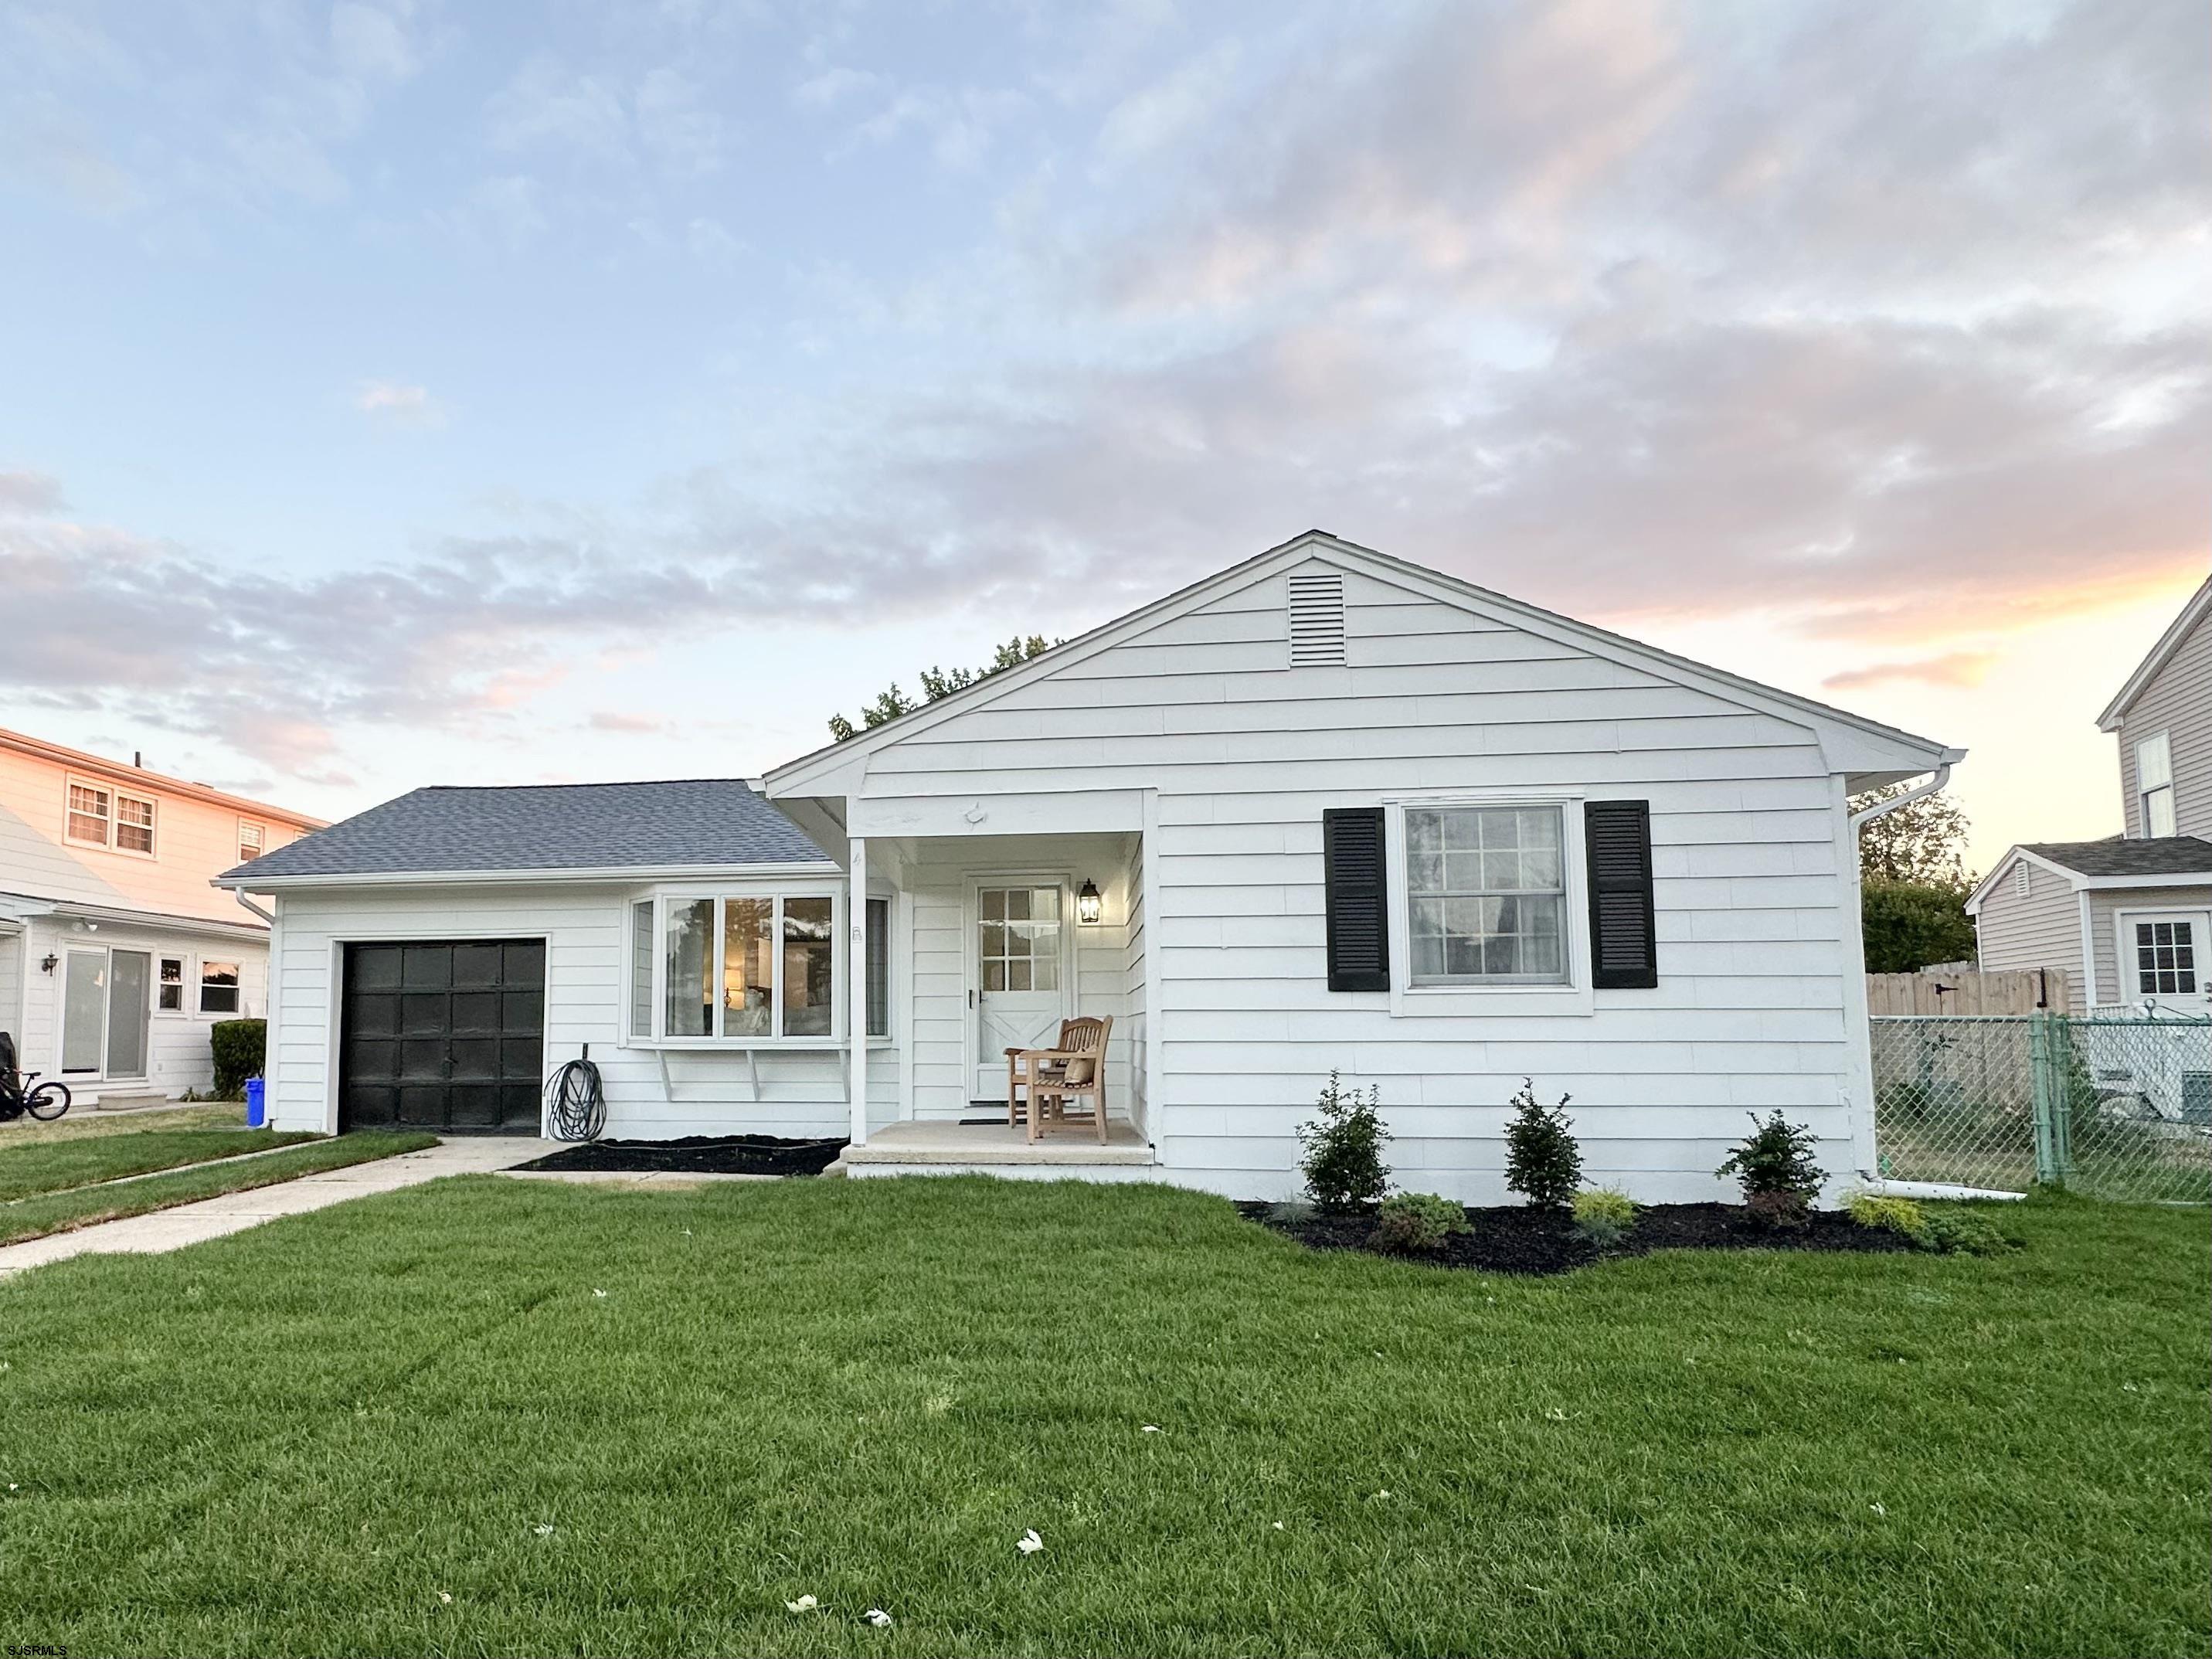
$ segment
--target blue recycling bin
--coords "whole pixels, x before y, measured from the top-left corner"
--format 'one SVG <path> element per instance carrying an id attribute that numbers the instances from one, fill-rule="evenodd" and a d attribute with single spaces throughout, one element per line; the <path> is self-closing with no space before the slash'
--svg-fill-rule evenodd
<path id="1" fill-rule="evenodd" d="M 265 1126 L 265 1085 L 264 1079 L 257 1076 L 248 1079 L 246 1084 L 246 1120 L 247 1127 L 258 1128 Z"/>

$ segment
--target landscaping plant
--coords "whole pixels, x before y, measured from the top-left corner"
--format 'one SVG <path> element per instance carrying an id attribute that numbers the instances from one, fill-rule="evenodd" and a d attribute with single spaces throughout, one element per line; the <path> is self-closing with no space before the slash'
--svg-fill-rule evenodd
<path id="1" fill-rule="evenodd" d="M 1333 1070 L 1318 1101 L 1319 1117 L 1299 1126 L 1297 1133 L 1304 1152 L 1300 1165 L 1309 1194 L 1317 1209 L 1339 1213 L 1365 1209 L 1381 1201 L 1389 1182 L 1382 1149 L 1390 1138 L 1379 1116 L 1379 1088 L 1343 1090 L 1338 1073 Z"/>
<path id="2" fill-rule="evenodd" d="M 1808 1125 L 1790 1125 L 1778 1108 L 1764 1121 L 1753 1115 L 1754 1131 L 1735 1147 L 1715 1173 L 1737 1176 L 1750 1216 L 1763 1225 L 1785 1228 L 1802 1225 L 1826 1174 L 1812 1161 L 1815 1139 Z"/>
<path id="3" fill-rule="evenodd" d="M 242 1098 L 247 1079 L 263 1073 L 265 1058 L 266 1025 L 264 1019 L 239 1019 L 218 1021 L 210 1028 L 213 1061 L 215 1097 L 225 1100 Z"/>
<path id="4" fill-rule="evenodd" d="M 1938 1253 L 1984 1255 L 2000 1254 L 2011 1248 L 2011 1241 L 1988 1220 L 1969 1210 L 1946 1207 L 1925 1207 L 1909 1199 L 1859 1192 L 1849 1196 L 1845 1208 L 1852 1221 L 1862 1226 L 1888 1231 L 1905 1237 L 1921 1249 Z"/>
<path id="5" fill-rule="evenodd" d="M 1609 1249 L 1617 1244 L 1633 1225 L 1640 1207 L 1632 1197 L 1614 1188 L 1584 1188 L 1575 1194 L 1571 1206 L 1577 1233 L 1600 1249 Z"/>
<path id="6" fill-rule="evenodd" d="M 1370 1242 L 1373 1248 L 1395 1254 L 1427 1255 L 1439 1251 L 1449 1237 L 1470 1231 L 1465 1212 L 1461 1206 L 1438 1194 L 1400 1193 L 1383 1200 L 1378 1212 L 1377 1223 Z"/>
<path id="7" fill-rule="evenodd" d="M 1571 1097 L 1564 1095 L 1556 1107 L 1544 1106 L 1534 1097 L 1532 1079 L 1524 1079 L 1523 1087 L 1510 1101 L 1516 1113 L 1506 1127 L 1506 1183 L 1510 1190 L 1522 1194 L 1534 1208 L 1567 1211 L 1581 1182 L 1582 1158 L 1565 1108 Z"/>

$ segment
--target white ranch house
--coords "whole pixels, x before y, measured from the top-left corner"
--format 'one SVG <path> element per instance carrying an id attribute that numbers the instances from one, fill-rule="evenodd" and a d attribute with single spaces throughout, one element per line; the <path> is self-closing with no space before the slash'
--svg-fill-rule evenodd
<path id="1" fill-rule="evenodd" d="M 1478 1203 L 1503 1200 L 1501 1125 L 1524 1075 L 1548 1098 L 1567 1092 L 1590 1176 L 1654 1200 L 1717 1195 L 1714 1169 L 1753 1113 L 1777 1107 L 1815 1127 L 1838 1184 L 1875 1163 L 1850 792 L 1948 769 L 1961 751 L 1705 667 L 1317 532 L 1260 555 L 938 702 L 784 765 L 762 781 L 417 792 L 230 872 L 225 883 L 276 896 L 270 1098 L 279 1126 L 325 1130 L 392 1121 L 536 1133 L 541 1079 L 587 1047 L 606 1080 L 609 1136 L 849 1136 L 852 1174 L 951 1168 L 1167 1181 L 1243 1197 L 1287 1196 L 1297 1188 L 1295 1133 L 1329 1071 L 1380 1087 L 1398 1182 Z M 1006 1047 L 1046 1043 L 1074 1015 L 1111 1016 L 1109 1145 L 1068 1128 L 1032 1147 L 1005 1126 Z"/>

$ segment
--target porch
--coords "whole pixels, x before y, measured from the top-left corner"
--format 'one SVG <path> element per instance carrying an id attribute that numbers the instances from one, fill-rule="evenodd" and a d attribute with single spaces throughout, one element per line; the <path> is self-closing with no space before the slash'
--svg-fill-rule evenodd
<path id="1" fill-rule="evenodd" d="M 1101 1145 L 1089 1127 L 1072 1126 L 1030 1142 L 1025 1127 L 1000 1121 L 906 1121 L 879 1127 L 866 1142 L 848 1146 L 838 1161 L 846 1175 L 860 1177 L 909 1173 L 951 1173 L 971 1171 L 1036 1178 L 1145 1179 L 1156 1162 L 1154 1152 L 1133 1124 L 1122 1118 L 1109 1118 L 1107 1142 Z"/>

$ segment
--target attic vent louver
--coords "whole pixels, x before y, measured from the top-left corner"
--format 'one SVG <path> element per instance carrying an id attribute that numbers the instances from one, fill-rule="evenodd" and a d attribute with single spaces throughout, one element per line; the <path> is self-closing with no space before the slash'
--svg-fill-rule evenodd
<path id="1" fill-rule="evenodd" d="M 1340 665 L 1346 663 L 1344 583 L 1341 573 L 1291 575 L 1287 581 L 1291 666 Z"/>

